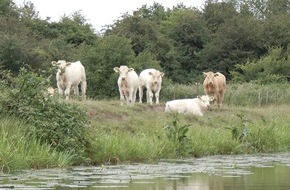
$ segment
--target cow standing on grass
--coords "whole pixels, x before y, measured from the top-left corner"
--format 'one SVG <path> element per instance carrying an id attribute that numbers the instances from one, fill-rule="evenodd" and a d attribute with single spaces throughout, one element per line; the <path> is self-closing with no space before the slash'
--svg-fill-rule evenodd
<path id="1" fill-rule="evenodd" d="M 57 83 L 58 93 L 62 95 L 64 93 L 67 101 L 69 99 L 71 88 L 72 87 L 73 87 L 75 95 L 79 95 L 79 84 L 81 84 L 82 98 L 85 99 L 87 86 L 85 69 L 83 65 L 82 65 L 80 61 L 74 62 L 67 62 L 63 60 L 59 60 L 58 62 L 54 61 L 51 62 L 52 65 L 58 67 L 58 70 L 56 76 Z"/>
<path id="2" fill-rule="evenodd" d="M 220 108 L 224 99 L 224 95 L 226 90 L 226 78 L 222 73 L 218 72 L 215 73 L 211 72 L 203 72 L 203 74 L 205 78 L 203 85 L 205 94 L 210 96 L 212 95 L 216 101 L 217 106 Z"/>
<path id="3" fill-rule="evenodd" d="M 166 103 L 165 110 L 167 112 L 176 112 L 182 114 L 190 114 L 194 115 L 203 116 L 204 111 L 210 107 L 210 102 L 213 101 L 214 98 L 207 95 L 202 95 L 204 96 L 197 96 L 196 98 L 190 99 L 179 99 L 170 101 Z"/>
<path id="4" fill-rule="evenodd" d="M 119 73 L 119 77 L 117 82 L 119 90 L 120 95 L 121 105 L 123 105 L 123 103 L 126 99 L 127 102 L 127 105 L 134 105 L 134 104 L 136 100 L 136 94 L 138 89 L 139 83 L 138 76 L 136 72 L 135 72 L 133 68 L 129 68 L 126 66 L 121 66 L 119 67 L 115 67 L 114 70 L 115 72 Z"/>
<path id="5" fill-rule="evenodd" d="M 141 72 L 139 76 L 139 99 L 140 103 L 142 103 L 143 93 L 143 88 L 146 87 L 147 93 L 146 92 L 147 103 L 152 105 L 153 103 L 153 93 L 155 94 L 156 102 L 156 104 L 159 104 L 159 95 L 161 88 L 162 82 L 162 78 L 164 75 L 164 73 L 159 71 L 160 70 L 152 69 L 146 69 Z"/>

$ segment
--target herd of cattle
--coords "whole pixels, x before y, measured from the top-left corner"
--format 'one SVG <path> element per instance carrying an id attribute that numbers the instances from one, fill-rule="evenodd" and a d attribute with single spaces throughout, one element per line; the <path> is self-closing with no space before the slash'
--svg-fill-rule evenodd
<path id="1" fill-rule="evenodd" d="M 163 73 L 155 69 L 144 69 L 139 75 L 135 72 L 134 68 L 130 68 L 126 66 L 120 66 L 113 69 L 116 73 L 119 73 L 119 77 L 117 82 L 119 90 L 121 105 L 127 104 L 128 105 L 134 105 L 136 101 L 137 92 L 139 89 L 139 102 L 142 103 L 143 93 L 144 88 L 146 88 L 146 92 L 147 104 L 153 104 L 153 97 L 155 97 L 156 104 L 159 104 L 159 94 L 161 89 Z M 210 107 L 210 103 L 214 100 L 219 108 L 222 104 L 226 88 L 226 79 L 224 75 L 218 72 L 203 72 L 205 79 L 203 84 L 205 95 L 199 96 L 195 98 L 174 100 L 166 102 L 165 109 L 166 112 L 176 112 L 184 114 L 190 114 L 203 116 L 204 110 Z M 58 62 L 54 61 L 50 63 L 58 68 L 56 75 L 57 87 L 58 93 L 61 95 L 65 94 L 65 99 L 69 100 L 70 93 L 72 87 L 75 95 L 79 95 L 79 84 L 81 84 L 82 99 L 86 99 L 86 90 L 87 86 L 85 69 L 80 61 L 74 62 L 67 62 L 63 60 L 59 60 Z M 48 90 L 48 94 L 53 94 L 54 90 L 51 86 Z"/>

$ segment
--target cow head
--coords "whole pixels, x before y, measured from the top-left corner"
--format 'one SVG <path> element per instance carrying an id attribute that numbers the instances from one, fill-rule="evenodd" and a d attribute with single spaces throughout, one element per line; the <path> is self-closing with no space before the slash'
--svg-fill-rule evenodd
<path id="1" fill-rule="evenodd" d="M 133 69 L 135 68 L 129 68 L 126 66 L 120 66 L 119 68 L 117 67 L 114 68 L 114 71 L 117 73 L 119 73 L 119 77 L 123 80 L 125 80 L 128 73 L 135 70 Z"/>
<path id="2" fill-rule="evenodd" d="M 153 85 L 158 85 L 162 79 L 161 79 L 164 75 L 164 73 L 157 70 L 153 70 L 155 71 L 150 71 L 149 74 L 152 78 L 152 81 Z"/>
<path id="3" fill-rule="evenodd" d="M 197 98 L 199 98 L 204 104 L 206 108 L 209 108 L 210 106 L 210 102 L 214 101 L 215 98 L 213 96 L 203 95 L 201 96 L 197 96 Z"/>
<path id="4" fill-rule="evenodd" d="M 66 67 L 70 65 L 72 63 L 68 62 L 64 61 L 66 60 L 59 60 L 58 62 L 54 61 L 51 62 L 52 65 L 58 67 L 58 71 L 59 75 L 63 75 L 61 74 L 65 73 L 65 71 Z"/>
<path id="5" fill-rule="evenodd" d="M 216 74 L 210 71 L 211 72 L 203 72 L 203 74 L 205 78 L 206 85 L 210 85 L 213 86 L 214 82 L 214 77 L 215 77 L 219 74 Z"/>

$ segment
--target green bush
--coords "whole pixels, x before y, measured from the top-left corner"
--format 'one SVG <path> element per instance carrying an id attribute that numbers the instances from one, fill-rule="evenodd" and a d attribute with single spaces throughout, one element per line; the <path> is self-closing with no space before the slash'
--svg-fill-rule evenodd
<path id="1" fill-rule="evenodd" d="M 30 72 L 25 69 L 21 69 L 19 74 L 16 78 L 6 73 L 2 73 L 2 79 L 4 76 L 5 79 L 0 86 L 2 93 L 0 104 L 1 109 L 4 113 L 15 116 L 30 124 L 29 127 L 30 127 L 28 135 L 31 136 L 35 136 L 39 139 L 41 143 L 47 143 L 57 150 L 73 153 L 76 162 L 84 159 L 90 157 L 91 151 L 89 130 L 90 126 L 86 116 L 85 110 L 70 102 L 69 103 L 57 98 L 50 97 L 45 93 L 49 83 L 49 80 L 38 74 Z"/>

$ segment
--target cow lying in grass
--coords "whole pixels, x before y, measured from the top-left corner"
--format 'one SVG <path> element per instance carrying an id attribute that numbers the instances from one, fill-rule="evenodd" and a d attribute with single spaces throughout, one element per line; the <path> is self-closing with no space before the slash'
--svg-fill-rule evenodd
<path id="1" fill-rule="evenodd" d="M 199 96 L 195 98 L 191 99 L 179 99 L 170 101 L 166 103 L 165 110 L 167 112 L 175 112 L 183 114 L 190 114 L 194 115 L 203 116 L 204 111 L 210 107 L 210 102 L 214 100 L 214 98 L 207 95 L 202 95 L 204 96 Z"/>

